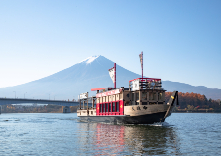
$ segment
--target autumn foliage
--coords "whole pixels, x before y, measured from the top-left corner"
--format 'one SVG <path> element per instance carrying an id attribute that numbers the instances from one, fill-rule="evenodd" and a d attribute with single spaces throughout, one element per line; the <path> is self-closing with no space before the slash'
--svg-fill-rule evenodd
<path id="1" fill-rule="evenodd" d="M 219 112 L 221 112 L 221 101 L 219 100 L 214 100 L 210 99 L 208 100 L 205 95 L 203 95 L 195 93 L 184 93 L 180 92 L 178 93 L 179 105 L 177 107 L 177 111 L 182 110 L 189 110 L 194 111 L 207 110 Z M 165 95 L 165 101 L 167 102 L 171 96 L 172 92 L 166 92 Z"/>

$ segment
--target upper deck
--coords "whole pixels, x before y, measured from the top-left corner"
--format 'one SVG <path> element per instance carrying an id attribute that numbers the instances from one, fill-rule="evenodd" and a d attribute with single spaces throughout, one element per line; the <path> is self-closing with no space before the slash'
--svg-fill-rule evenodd
<path id="1" fill-rule="evenodd" d="M 129 82 L 129 87 L 132 91 L 139 90 L 150 89 L 154 89 L 163 90 L 162 86 L 160 85 L 162 84 L 161 79 L 151 78 L 139 78 L 131 80 Z"/>
<path id="2" fill-rule="evenodd" d="M 161 79 L 141 78 L 140 78 L 129 81 L 129 88 L 125 88 L 123 87 L 114 89 L 110 88 L 99 88 L 99 90 L 97 90 L 96 99 L 97 115 L 123 115 L 124 113 L 124 107 L 128 106 L 139 105 L 152 105 L 165 104 L 165 91 L 161 86 Z"/>
<path id="3" fill-rule="evenodd" d="M 163 89 L 161 85 L 161 79 L 149 78 L 138 78 L 129 81 L 129 88 L 125 88 L 123 87 L 114 89 L 112 88 L 99 88 L 99 90 L 97 90 L 96 99 L 97 97 L 97 103 L 108 102 L 123 100 L 126 106 L 127 105 L 139 105 L 158 104 L 163 104 L 162 102 L 166 101 L 165 100 L 165 91 L 167 91 Z"/>

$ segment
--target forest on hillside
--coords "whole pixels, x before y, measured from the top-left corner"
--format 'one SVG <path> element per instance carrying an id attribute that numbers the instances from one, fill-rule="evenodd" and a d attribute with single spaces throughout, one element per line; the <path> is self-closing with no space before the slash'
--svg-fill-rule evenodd
<path id="1" fill-rule="evenodd" d="M 179 104 L 174 110 L 176 112 L 188 112 L 186 111 L 193 112 L 221 112 L 221 101 L 220 99 L 216 100 L 210 99 L 212 98 L 207 99 L 205 95 L 203 95 L 191 92 L 191 93 L 186 92 L 186 93 L 179 92 L 178 94 L 178 98 Z M 167 102 L 171 96 L 172 94 L 172 92 L 166 92 L 165 95 L 165 101 Z"/>

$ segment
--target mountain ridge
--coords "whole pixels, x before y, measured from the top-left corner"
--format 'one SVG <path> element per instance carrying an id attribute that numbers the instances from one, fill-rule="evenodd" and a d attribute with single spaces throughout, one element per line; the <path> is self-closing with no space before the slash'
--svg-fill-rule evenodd
<path id="1" fill-rule="evenodd" d="M 114 62 L 100 55 L 96 56 L 92 56 L 63 70 L 43 78 L 17 86 L 4 88 L 0 88 L 0 97 L 14 97 L 15 93 L 12 91 L 16 91 L 16 97 L 23 97 L 24 94 L 27 98 L 31 98 L 44 99 L 42 98 L 51 99 L 63 99 L 67 100 L 77 99 L 77 95 L 81 93 L 89 91 L 90 96 L 95 94 L 95 92 L 90 92 L 91 88 L 108 87 L 114 87 L 111 79 L 107 70 L 114 66 Z M 192 86 L 188 84 L 178 82 L 166 81 L 162 81 L 162 87 L 168 91 L 178 90 L 180 92 L 191 92 L 203 94 L 208 98 L 217 99 L 221 99 L 221 89 L 215 88 L 209 88 L 202 86 Z M 141 77 L 140 75 L 133 72 L 118 65 L 117 66 L 117 87 L 124 87 L 128 88 L 129 84 L 129 80 Z"/>

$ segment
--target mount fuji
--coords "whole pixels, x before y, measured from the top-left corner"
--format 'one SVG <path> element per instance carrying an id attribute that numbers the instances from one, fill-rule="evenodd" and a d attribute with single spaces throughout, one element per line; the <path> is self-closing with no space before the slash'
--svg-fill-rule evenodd
<path id="1" fill-rule="evenodd" d="M 16 91 L 17 98 L 22 98 L 24 94 L 23 93 L 27 92 L 27 98 L 44 99 L 48 99 L 48 98 L 60 100 L 77 99 L 77 97 L 80 93 L 89 92 L 89 96 L 95 95 L 95 92 L 90 92 L 91 88 L 102 88 L 113 87 L 113 83 L 109 75 L 108 70 L 115 64 L 112 61 L 102 56 L 93 56 L 86 59 L 81 62 L 59 72 L 44 78 L 31 82 L 25 84 L 12 87 L 0 88 L 0 97 L 6 97 L 13 98 L 14 96 L 13 91 Z M 191 92 L 203 94 L 208 98 L 217 99 L 221 99 L 221 89 L 206 88 L 202 86 L 196 87 L 186 84 L 182 83 L 167 81 L 162 81 L 162 87 L 168 91 L 178 90 L 180 92 Z M 141 76 L 126 69 L 118 65 L 117 66 L 117 87 L 129 87 L 129 80 L 141 77 Z"/>

